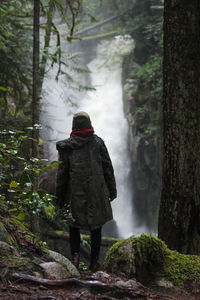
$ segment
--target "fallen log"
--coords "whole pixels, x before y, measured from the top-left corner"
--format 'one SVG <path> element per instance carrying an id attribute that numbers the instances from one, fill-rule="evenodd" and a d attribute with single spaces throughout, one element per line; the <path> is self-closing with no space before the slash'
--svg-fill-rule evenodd
<path id="1" fill-rule="evenodd" d="M 113 16 L 106 19 L 91 26 L 87 26 L 89 27 L 83 29 L 79 31 L 74 33 L 74 36 L 82 35 L 84 32 L 84 34 L 89 31 L 97 28 L 110 22 L 120 17 L 122 15 L 115 15 L 117 16 Z"/>
<path id="2" fill-rule="evenodd" d="M 69 240 L 69 233 L 65 228 L 64 230 L 63 225 L 58 222 L 58 221 L 50 219 L 45 216 L 43 216 L 44 219 L 47 224 L 48 222 L 49 226 L 54 230 L 49 230 L 44 233 L 44 235 L 54 239 L 64 239 Z M 106 237 L 102 236 L 101 245 L 101 246 L 106 247 L 110 247 L 115 243 L 119 241 L 119 239 L 118 238 L 110 237 Z M 90 241 L 90 235 L 84 234 L 82 234 L 84 240 L 89 241 Z M 59 231 L 59 235 L 58 233 Z"/>
<path id="3" fill-rule="evenodd" d="M 87 27 L 81 30 L 74 33 L 74 36 L 82 36 L 80 35 L 84 34 L 89 31 L 95 29 L 104 25 L 111 22 L 116 19 L 120 18 L 124 15 L 126 14 L 130 14 L 130 13 L 133 9 L 134 8 L 127 10 L 126 10 L 122 12 L 122 13 L 118 15 L 112 16 L 104 20 L 93 25 Z"/>
<path id="4" fill-rule="evenodd" d="M 66 231 L 61 230 L 59 231 L 48 231 L 46 234 L 46 236 L 52 239 L 57 240 L 68 240 L 69 242 L 69 233 Z M 110 237 L 102 237 L 101 244 L 101 246 L 106 247 L 110 247 L 114 244 L 119 241 L 119 239 Z M 83 239 L 89 242 L 90 242 L 90 236 L 88 235 L 83 234 Z"/>

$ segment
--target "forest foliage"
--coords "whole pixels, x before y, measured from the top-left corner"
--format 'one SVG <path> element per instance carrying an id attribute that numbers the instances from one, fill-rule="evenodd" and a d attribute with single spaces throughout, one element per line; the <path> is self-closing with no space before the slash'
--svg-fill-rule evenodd
<path id="1" fill-rule="evenodd" d="M 87 0 L 79 1 L 73 1 L 73 14 L 70 15 L 68 11 L 72 9 L 63 0 L 63 7 L 61 1 L 50 1 L 41 1 L 41 30 L 45 29 L 45 38 L 41 37 L 41 66 L 40 73 L 44 72 L 47 60 L 51 61 L 51 68 L 56 62 L 59 66 L 57 77 L 61 73 L 60 64 L 66 64 L 69 68 L 70 54 L 67 58 L 65 62 L 61 54 L 63 38 L 60 34 L 56 21 L 58 20 L 67 24 L 65 39 L 69 38 L 70 34 L 78 32 L 86 27 L 90 26 L 113 16 L 119 16 L 115 20 L 88 32 L 89 35 L 113 31 L 113 27 L 118 30 L 118 34 L 129 34 L 134 38 L 136 45 L 134 52 L 134 60 L 142 66 L 138 72 L 138 76 L 140 80 L 141 88 L 151 91 L 150 97 L 156 101 L 161 95 L 161 67 L 162 45 L 162 0 L 138 1 L 139 0 L 122 2 L 117 0 L 108 2 Z M 3 0 L 0 5 L 0 17 L 1 21 L 0 30 L 0 58 L 1 62 L 0 85 L 6 88 L 6 91 L 0 90 L 1 105 L 0 114 L 5 117 L 0 121 L 1 128 L 3 128 L 5 119 L 10 121 L 6 125 L 12 128 L 18 124 L 20 129 L 22 123 L 30 123 L 32 78 L 32 34 L 33 12 L 32 1 L 18 0 L 13 0 L 9 1 Z M 56 47 L 52 50 L 48 51 L 52 46 L 51 39 L 56 37 Z M 69 81 L 69 85 L 72 85 L 73 79 L 68 73 L 65 78 Z M 77 65 L 77 73 L 85 70 Z M 49 26 L 51 27 L 50 32 L 47 31 Z"/>
<path id="2" fill-rule="evenodd" d="M 45 213 L 52 217 L 54 214 L 54 209 L 52 204 L 53 196 L 49 194 L 44 190 L 40 188 L 34 190 L 33 179 L 35 176 L 58 165 L 59 161 L 53 161 L 49 164 L 47 159 L 40 159 L 32 157 L 28 154 L 25 155 L 25 149 L 28 150 L 31 140 L 29 132 L 34 129 L 32 127 L 28 127 L 26 131 L 14 130 L 4 130 L 0 132 L 1 136 L 0 151 L 0 191 L 1 189 L 0 200 L 5 206 L 7 211 L 15 215 L 18 220 L 22 221 L 35 214 Z"/>
<path id="3" fill-rule="evenodd" d="M 142 102 L 138 96 L 138 105 L 136 113 L 141 112 L 145 115 L 147 111 L 146 101 L 157 110 L 161 99 L 162 90 L 161 67 L 162 45 L 162 0 L 109 1 L 76 0 L 72 1 L 48 0 L 41 0 L 41 24 L 40 29 L 42 33 L 41 37 L 40 62 L 41 87 L 48 70 L 57 64 L 58 70 L 55 80 L 60 76 L 64 76 L 69 87 L 80 90 L 91 88 L 80 83 L 76 83 L 73 77 L 66 70 L 72 67 L 70 59 L 73 64 L 73 70 L 80 74 L 85 73 L 85 69 L 78 64 L 76 60 L 77 54 L 67 54 L 63 59 L 63 38 L 65 44 L 90 36 L 109 33 L 114 34 L 128 34 L 132 36 L 136 45 L 135 50 L 132 56 L 134 61 L 141 65 L 137 74 L 139 80 L 138 91 L 144 90 L 147 96 L 143 97 Z M 39 212 L 42 207 L 47 207 L 53 198 L 41 190 L 34 191 L 31 177 L 50 166 L 40 158 L 31 158 L 31 147 L 30 136 L 26 128 L 31 126 L 32 122 L 31 118 L 32 104 L 31 100 L 32 94 L 32 61 L 33 1 L 21 0 L 2 0 L 0 4 L 0 59 L 1 63 L 0 82 L 0 168 L 1 200 L 8 200 L 7 204 L 11 210 L 15 211 L 19 214 L 30 212 Z M 112 17 L 116 17 L 112 22 L 108 22 L 104 25 L 95 28 L 80 36 L 78 32 Z M 66 27 L 66 35 L 60 34 L 59 23 L 64 23 Z M 52 40 L 56 41 L 56 45 L 52 48 Z M 140 131 L 140 120 L 137 125 Z"/>

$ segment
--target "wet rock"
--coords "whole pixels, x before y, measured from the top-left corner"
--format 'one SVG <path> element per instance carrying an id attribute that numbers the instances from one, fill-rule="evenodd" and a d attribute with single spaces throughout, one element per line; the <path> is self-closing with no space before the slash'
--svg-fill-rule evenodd
<path id="1" fill-rule="evenodd" d="M 137 287 L 141 288 L 142 285 L 134 280 L 122 281 L 124 280 L 119 280 L 115 283 L 116 285 L 116 286 L 124 288 L 137 288 Z"/>
<path id="2" fill-rule="evenodd" d="M 43 268 L 45 275 L 45 277 L 51 279 L 55 279 L 60 280 L 65 279 L 71 277 L 71 273 L 65 268 L 60 264 L 56 262 L 46 262 L 39 265 Z"/>
<path id="3" fill-rule="evenodd" d="M 96 279 L 100 280 L 101 279 L 107 279 L 111 276 L 105 272 L 101 271 L 97 271 L 94 275 L 93 277 Z"/>
<path id="4" fill-rule="evenodd" d="M 164 279 L 159 279 L 161 280 L 156 281 L 156 283 L 159 287 L 170 288 L 174 287 L 173 283 Z"/>
<path id="5" fill-rule="evenodd" d="M 79 277 L 80 275 L 80 274 L 77 269 L 71 262 L 71 261 L 61 254 L 51 250 L 49 250 L 47 251 L 50 257 L 58 263 L 59 263 L 65 267 L 69 272 L 71 275 L 72 276 Z"/>
<path id="6" fill-rule="evenodd" d="M 157 123 L 160 118 L 160 107 L 156 108 L 148 102 L 148 95 L 140 87 L 140 82 L 137 75 L 136 75 L 140 67 L 132 59 L 131 55 L 126 61 L 123 68 L 123 95 L 124 113 L 129 125 L 129 141 L 131 157 L 133 167 L 134 203 L 134 211 L 141 223 L 141 226 L 147 227 L 153 231 L 153 232 L 157 230 L 158 213 L 161 188 L 162 166 L 162 141 L 160 133 L 160 125 Z"/>

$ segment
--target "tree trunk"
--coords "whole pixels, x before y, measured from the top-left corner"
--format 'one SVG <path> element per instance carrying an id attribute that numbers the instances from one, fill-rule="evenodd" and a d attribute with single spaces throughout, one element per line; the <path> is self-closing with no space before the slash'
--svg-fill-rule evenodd
<path id="1" fill-rule="evenodd" d="M 44 47 L 41 61 L 40 70 L 40 92 L 42 91 L 42 87 L 44 79 L 46 66 L 47 64 L 49 48 L 50 44 L 52 28 L 52 24 L 54 12 L 54 2 L 53 0 L 49 0 L 48 7 L 47 15 L 47 19 L 45 27 L 45 28 Z"/>
<path id="2" fill-rule="evenodd" d="M 166 0 L 164 11 L 164 60 L 163 64 L 164 80 L 163 111 L 164 133 L 163 181 L 159 219 L 159 224 L 158 233 L 160 238 L 165 241 L 169 248 L 174 249 L 183 253 L 200 254 L 200 151 L 200 69 L 199 65 L 200 61 L 200 0 Z"/>
<path id="3" fill-rule="evenodd" d="M 40 74 L 39 70 L 40 60 L 40 54 L 39 56 L 40 47 L 40 0 L 34 0 L 34 4 L 33 37 L 33 79 L 32 102 L 32 125 L 34 128 L 32 134 L 33 141 L 32 142 L 32 157 L 38 158 L 38 154 L 39 134 L 39 129 L 35 128 L 34 126 L 35 124 L 39 124 L 40 108 Z M 33 232 L 39 232 L 39 221 L 38 217 L 33 215 L 31 219 L 31 228 Z M 37 190 L 38 186 L 38 176 L 34 173 L 32 179 L 33 186 L 33 190 Z"/>
<path id="4" fill-rule="evenodd" d="M 40 102 L 40 85 L 39 66 L 39 62 L 40 56 L 39 58 L 40 42 L 39 34 L 40 32 L 39 28 L 40 26 L 40 0 L 34 0 L 34 18 L 33 39 L 33 82 L 32 103 L 32 124 L 39 124 Z M 34 128 L 33 133 L 33 138 L 34 140 L 32 144 L 32 156 L 37 158 L 38 154 L 38 148 L 39 134 L 39 130 Z"/>

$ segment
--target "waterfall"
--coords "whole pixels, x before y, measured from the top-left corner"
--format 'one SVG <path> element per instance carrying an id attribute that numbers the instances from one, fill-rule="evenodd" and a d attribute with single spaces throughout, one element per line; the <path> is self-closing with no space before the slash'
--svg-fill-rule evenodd
<path id="1" fill-rule="evenodd" d="M 122 87 L 122 69 L 123 55 L 129 53 L 133 48 L 133 40 L 128 37 L 117 36 L 112 40 L 105 41 L 98 45 L 97 50 L 96 58 L 90 62 L 88 66 L 91 72 L 91 80 L 92 86 L 96 88 L 95 92 L 89 91 L 82 101 L 80 109 L 89 113 L 96 134 L 103 138 L 108 149 L 114 168 L 117 186 L 118 196 L 112 203 L 113 212 L 117 227 L 117 230 L 120 237 L 124 237 L 133 234 L 133 215 L 132 208 L 133 194 L 130 183 L 131 165 L 131 161 L 128 144 L 128 124 L 123 112 Z"/>
<path id="2" fill-rule="evenodd" d="M 129 151 L 128 136 L 128 124 L 123 112 L 122 87 L 122 68 L 123 56 L 133 50 L 134 44 L 132 39 L 128 36 L 116 36 L 114 39 L 101 42 L 97 47 L 96 57 L 87 65 L 91 72 L 90 76 L 92 85 L 97 91 L 88 91 L 79 103 L 79 107 L 75 108 L 68 103 L 64 101 L 68 92 L 66 87 L 64 86 L 63 79 L 59 79 L 57 83 L 53 78 L 56 71 L 53 69 L 44 83 L 44 90 L 47 89 L 48 93 L 47 99 L 43 107 L 43 112 L 41 116 L 44 129 L 43 132 L 43 138 L 49 140 L 49 150 L 51 159 L 55 159 L 57 154 L 55 147 L 55 142 L 68 136 L 71 130 L 72 116 L 67 115 L 68 112 L 86 111 L 90 115 L 95 132 L 98 135 L 104 140 L 109 152 L 113 165 L 117 184 L 118 196 L 112 203 L 113 213 L 117 226 L 118 236 L 122 238 L 138 233 L 134 225 L 133 198 L 133 193 L 131 173 L 131 160 Z"/>

